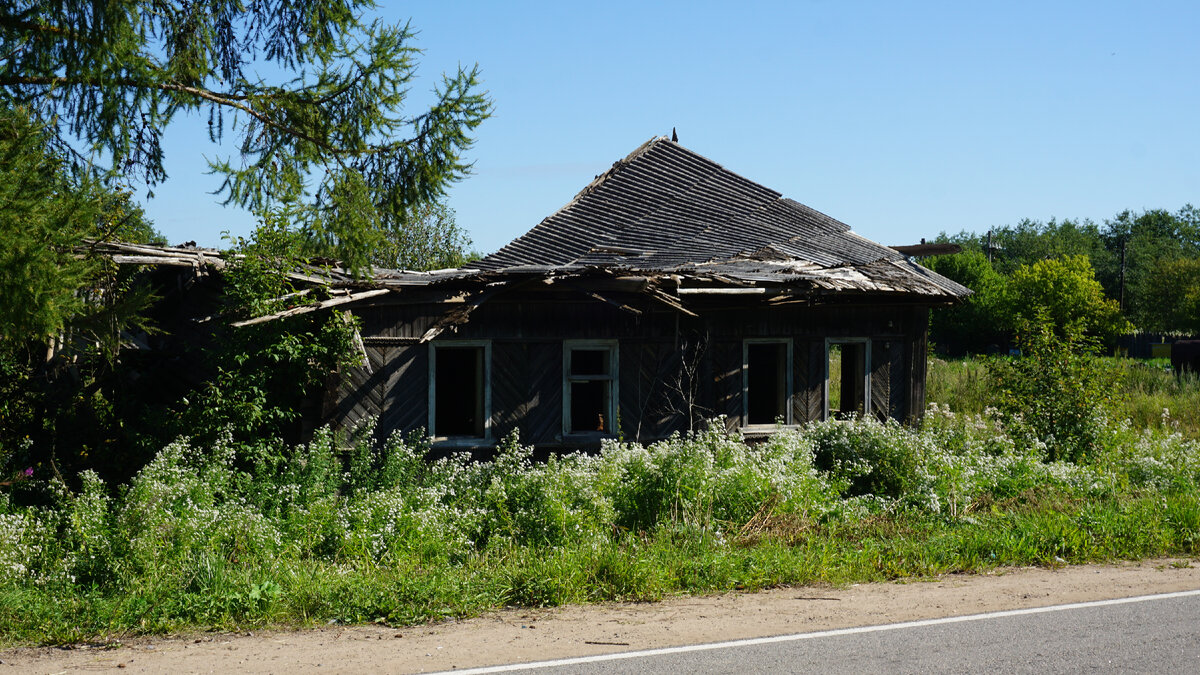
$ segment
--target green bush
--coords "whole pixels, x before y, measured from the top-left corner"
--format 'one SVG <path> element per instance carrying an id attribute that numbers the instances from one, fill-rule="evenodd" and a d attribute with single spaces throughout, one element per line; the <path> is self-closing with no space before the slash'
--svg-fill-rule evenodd
<path id="1" fill-rule="evenodd" d="M 666 522 L 704 529 L 743 525 L 770 504 L 794 513 L 823 508 L 832 498 L 823 482 L 814 472 L 812 448 L 807 438 L 793 431 L 780 430 L 769 442 L 750 448 L 737 435 L 725 431 L 723 422 L 715 421 L 704 430 L 642 447 L 635 444 L 605 444 L 601 462 L 602 491 L 611 497 L 617 525 L 628 530 L 647 530 Z"/>
<path id="2" fill-rule="evenodd" d="M 1024 436 L 1025 443 L 1044 449 L 1047 461 L 1067 460 L 1082 463 L 1099 450 L 1104 432 L 1115 409 L 1120 388 L 1121 372 L 1096 356 L 1097 342 L 1083 336 L 1078 326 L 1067 326 L 1062 334 L 1045 316 L 1023 326 L 1017 335 L 1022 354 L 1018 357 L 994 359 L 989 367 L 997 392 L 997 406 L 1008 418 L 1013 431 Z"/>
<path id="3" fill-rule="evenodd" d="M 843 496 L 849 497 L 870 495 L 892 499 L 897 499 L 915 489 L 920 483 L 919 468 L 930 452 L 919 435 L 912 434 L 893 420 L 881 425 L 870 418 L 856 421 L 829 420 L 812 424 L 807 429 L 815 450 L 815 465 L 828 474 Z"/>

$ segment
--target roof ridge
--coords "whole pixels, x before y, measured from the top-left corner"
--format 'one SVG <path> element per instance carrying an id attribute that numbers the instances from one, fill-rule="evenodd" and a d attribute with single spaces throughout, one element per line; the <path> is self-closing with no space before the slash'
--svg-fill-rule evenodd
<path id="1" fill-rule="evenodd" d="M 662 136 L 647 140 L 595 178 L 566 204 L 526 233 L 475 265 L 483 273 L 519 270 L 549 273 L 581 273 L 585 270 L 636 270 L 659 273 L 715 274 L 752 283 L 794 283 L 819 293 L 821 289 L 861 292 L 910 293 L 943 301 L 962 296 L 965 290 L 926 271 L 917 271 L 897 260 L 904 256 L 853 231 L 847 224 Z"/>

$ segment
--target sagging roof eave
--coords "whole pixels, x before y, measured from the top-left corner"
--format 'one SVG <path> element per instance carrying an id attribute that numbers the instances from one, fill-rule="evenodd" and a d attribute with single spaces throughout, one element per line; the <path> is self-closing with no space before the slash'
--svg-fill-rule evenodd
<path id="1" fill-rule="evenodd" d="M 520 281 L 539 280 L 548 285 L 560 282 L 586 282 L 590 280 L 623 280 L 650 283 L 683 295 L 694 294 L 778 294 L 807 295 L 824 298 L 838 296 L 869 296 L 897 301 L 906 298 L 916 302 L 955 303 L 970 295 L 971 291 L 939 288 L 937 284 L 927 282 L 924 288 L 904 288 L 897 284 L 875 281 L 860 273 L 856 276 L 842 276 L 814 273 L 783 276 L 777 280 L 739 278 L 723 270 L 684 269 L 666 270 L 643 270 L 631 267 L 567 265 L 560 267 L 529 266 L 525 268 L 516 267 L 499 270 L 464 270 L 457 274 L 434 277 L 375 280 L 364 285 L 378 288 L 389 288 L 399 293 L 406 289 L 450 287 L 455 288 L 481 285 L 510 285 Z M 356 286 L 365 287 L 361 281 Z"/>

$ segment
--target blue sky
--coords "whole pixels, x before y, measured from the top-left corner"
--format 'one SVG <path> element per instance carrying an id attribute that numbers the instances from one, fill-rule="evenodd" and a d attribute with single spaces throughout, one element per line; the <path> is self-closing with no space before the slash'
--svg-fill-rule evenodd
<path id="1" fill-rule="evenodd" d="M 477 129 L 473 174 L 452 187 L 447 200 L 481 252 L 493 251 L 553 213 L 594 177 L 647 139 L 677 129 L 681 144 L 745 176 L 851 225 L 856 232 L 885 244 L 909 244 L 942 231 L 982 231 L 1028 218 L 1109 218 L 1123 209 L 1177 208 L 1200 201 L 1200 5 L 1196 2 L 778 2 L 441 2 L 383 3 L 378 13 L 388 21 L 411 21 L 424 54 L 412 101 L 421 105 L 442 72 L 478 62 L 496 113 Z M 203 158 L 233 151 L 207 143 L 198 119 L 178 121 L 166 134 L 169 179 L 146 204 L 149 215 L 172 243 L 195 240 L 202 245 L 220 246 L 222 230 L 246 236 L 254 225 L 249 213 L 219 206 Z"/>

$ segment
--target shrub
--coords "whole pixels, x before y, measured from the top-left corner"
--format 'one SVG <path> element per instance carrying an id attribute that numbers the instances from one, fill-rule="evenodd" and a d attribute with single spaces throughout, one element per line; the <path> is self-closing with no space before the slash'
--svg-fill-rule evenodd
<path id="1" fill-rule="evenodd" d="M 998 564 L 1198 550 L 1200 447 L 1164 426 L 1138 431 L 1126 424 L 1103 427 L 1098 450 L 1079 463 L 1044 461 L 1045 443 L 997 412 L 966 416 L 932 405 L 920 430 L 868 419 L 835 420 L 777 432 L 761 444 L 749 445 L 715 421 L 708 429 L 652 444 L 607 443 L 598 455 L 572 454 L 537 463 L 515 435 L 507 438 L 492 461 L 473 461 L 461 453 L 429 462 L 426 441 L 396 437 L 374 443 L 372 429 L 342 450 L 335 435 L 324 429 L 306 446 L 289 446 L 273 441 L 238 446 L 228 433 L 208 446 L 181 439 L 166 447 L 121 490 L 114 491 L 93 473 L 84 473 L 75 492 L 55 481 L 42 506 L 20 506 L 0 492 L 0 618 L 10 635 L 72 641 L 106 631 L 164 631 L 178 628 L 318 620 L 410 622 L 469 613 L 498 604 L 550 605 L 589 600 L 656 598 L 668 593 L 826 580 L 876 579 Z"/>
<path id="2" fill-rule="evenodd" d="M 764 509 L 774 508 L 797 514 L 823 508 L 832 498 L 823 480 L 814 471 L 812 450 L 807 438 L 793 431 L 780 430 L 769 442 L 749 448 L 737 435 L 725 431 L 723 421 L 711 422 L 705 430 L 671 438 L 646 447 L 634 444 L 611 443 L 603 446 L 602 490 L 610 496 L 617 526 L 631 530 L 648 530 L 667 523 L 708 530 L 743 526 Z"/>
<path id="3" fill-rule="evenodd" d="M 1063 335 L 1056 335 L 1054 325 L 1040 313 L 1039 320 L 1024 325 L 1017 338 L 1023 354 L 1014 358 L 997 358 L 991 362 L 990 369 L 997 391 L 999 408 L 1007 417 L 1011 430 L 1024 438 L 1028 445 L 1044 444 L 1047 461 L 1065 460 L 1083 463 L 1098 450 L 1119 390 L 1119 371 L 1096 356 L 1097 343 L 1083 335 L 1077 326 L 1067 326 Z"/>
<path id="4" fill-rule="evenodd" d="M 870 495 L 896 500 L 913 489 L 920 483 L 919 469 L 929 450 L 917 436 L 890 419 L 884 425 L 869 417 L 851 421 L 831 420 L 811 424 L 805 430 L 814 447 L 816 467 L 827 473 L 841 494 L 849 497 Z"/>

